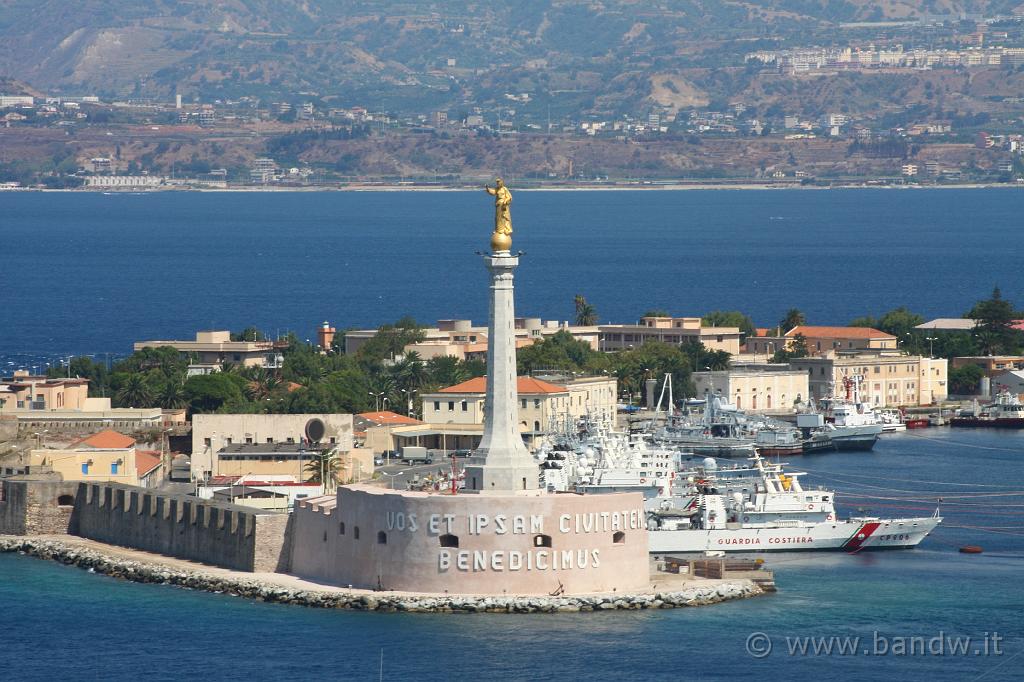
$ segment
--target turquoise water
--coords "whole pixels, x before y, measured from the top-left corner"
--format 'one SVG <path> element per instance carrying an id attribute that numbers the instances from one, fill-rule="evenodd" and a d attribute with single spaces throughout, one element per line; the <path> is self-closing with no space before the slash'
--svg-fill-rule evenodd
<path id="1" fill-rule="evenodd" d="M 422 321 L 462 317 L 486 321 L 486 273 L 474 252 L 486 248 L 491 225 L 491 199 L 481 192 L 259 193 L 157 193 L 144 195 L 85 193 L 5 193 L 0 196 L 0 299 L 8 324 L 0 325 L 0 353 L 128 353 L 134 340 L 185 337 L 204 327 L 240 329 L 252 323 L 272 334 L 290 329 L 309 339 L 325 318 L 339 328 L 382 324 L 409 313 Z M 685 316 L 717 309 L 744 309 L 761 327 L 776 324 L 791 306 L 804 310 L 812 324 L 839 324 L 904 305 L 928 317 L 959 316 L 999 284 L 1007 298 L 1024 306 L 1019 241 L 1024 192 L 1013 189 L 851 190 L 826 191 L 642 191 L 514 192 L 515 247 L 527 252 L 517 273 L 517 311 L 524 316 L 570 320 L 575 294 L 584 294 L 604 322 L 630 322 L 654 307 Z"/>
<path id="2" fill-rule="evenodd" d="M 176 588 L 128 583 L 25 557 L 0 554 L 0 666 L 9 679 L 180 679 L 190 677 L 230 680 L 320 676 L 333 679 L 391 679 L 669 680 L 692 679 L 846 679 L 1018 680 L 1024 670 L 1022 631 L 1024 540 L 1024 497 L 1003 495 L 1024 490 L 1020 469 L 1024 434 L 932 429 L 883 437 L 874 452 L 810 456 L 793 462 L 809 472 L 809 481 L 857 494 L 898 499 L 856 501 L 872 513 L 929 513 L 932 498 L 941 493 L 946 523 L 917 550 L 856 554 L 772 554 L 764 556 L 775 570 L 780 592 L 772 596 L 700 609 L 570 615 L 462 615 L 364 614 L 265 604 Z M 940 633 L 978 638 L 997 631 L 1003 655 L 862 655 L 874 646 L 874 637 L 934 637 Z M 860 636 L 859 655 L 787 655 L 786 637 Z M 748 637 L 761 631 L 771 638 L 775 650 L 758 660 L 744 650 Z M 983 556 L 961 555 L 955 548 L 967 542 L 985 547 Z M 999 533 L 953 526 L 1000 527 Z"/>

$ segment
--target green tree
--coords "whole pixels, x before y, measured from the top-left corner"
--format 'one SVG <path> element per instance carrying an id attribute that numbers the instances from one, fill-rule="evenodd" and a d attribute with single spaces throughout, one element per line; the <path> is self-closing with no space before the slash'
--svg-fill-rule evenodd
<path id="1" fill-rule="evenodd" d="M 232 332 L 230 337 L 232 341 L 248 341 L 252 342 L 265 340 L 265 335 L 260 330 L 250 325 L 239 332 Z"/>
<path id="2" fill-rule="evenodd" d="M 228 405 L 240 405 L 244 403 L 241 384 L 245 383 L 242 377 L 221 372 L 189 377 L 184 386 L 185 396 L 193 412 L 214 412 Z"/>
<path id="3" fill-rule="evenodd" d="M 775 352 L 772 358 L 772 363 L 786 363 L 793 359 L 807 357 L 809 353 L 806 339 L 803 334 L 797 333 L 792 339 L 786 348 L 781 349 Z"/>
<path id="4" fill-rule="evenodd" d="M 518 366 L 520 374 L 528 374 L 539 369 L 554 369 L 574 371 L 598 371 L 607 368 L 607 358 L 592 349 L 587 342 L 576 339 L 571 333 L 563 329 L 549 337 L 522 348 L 517 351 Z"/>
<path id="5" fill-rule="evenodd" d="M 429 373 L 425 364 L 417 352 L 412 351 L 405 354 L 403 358 L 394 364 L 391 369 L 391 373 L 394 378 L 396 387 L 400 393 L 403 388 L 407 391 L 416 390 L 422 387 L 429 379 Z"/>
<path id="6" fill-rule="evenodd" d="M 1010 301 L 1003 299 L 999 288 L 995 287 L 990 299 L 980 301 L 963 316 L 974 320 L 978 323 L 975 331 L 979 345 L 983 352 L 990 355 L 1014 352 L 1019 347 L 1020 334 L 1011 327 L 1018 316 Z"/>
<path id="7" fill-rule="evenodd" d="M 701 324 L 704 327 L 739 327 L 741 334 L 740 343 L 744 343 L 746 338 L 756 336 L 756 329 L 751 318 L 739 311 L 713 311 L 702 317 Z"/>
<path id="8" fill-rule="evenodd" d="M 446 387 L 458 384 L 469 379 L 470 375 L 465 366 L 459 359 L 453 356 L 438 356 L 427 360 L 427 369 L 431 383 L 438 387 Z"/>
<path id="9" fill-rule="evenodd" d="M 304 466 L 307 482 L 325 485 L 326 490 L 335 487 L 339 480 L 339 475 L 342 469 L 340 459 L 335 448 L 325 448 L 317 452 Z"/>
<path id="10" fill-rule="evenodd" d="M 393 325 L 388 324 L 382 325 L 374 336 L 359 348 L 356 355 L 362 359 L 369 361 L 381 361 L 394 358 L 403 354 L 406 346 L 421 342 L 425 337 L 424 331 L 413 318 L 407 316 L 400 319 Z"/>
<path id="11" fill-rule="evenodd" d="M 152 405 L 153 401 L 153 393 L 142 374 L 132 374 L 127 376 L 124 382 L 116 394 L 116 400 L 119 406 L 124 407 L 147 407 Z"/>
<path id="12" fill-rule="evenodd" d="M 786 334 L 794 328 L 806 324 L 806 319 L 803 313 L 799 309 L 793 308 L 786 312 L 786 314 L 779 324 L 782 334 Z"/>
<path id="13" fill-rule="evenodd" d="M 591 326 L 597 324 L 598 320 L 597 312 L 594 306 L 588 303 L 582 295 L 578 294 L 574 297 L 575 313 L 575 321 L 577 325 L 584 326 Z"/>
<path id="14" fill-rule="evenodd" d="M 661 382 L 665 374 L 671 374 L 675 397 L 694 396 L 694 387 L 691 379 L 693 364 L 693 359 L 678 346 L 655 341 L 649 341 L 638 348 L 616 352 L 611 357 L 613 374 L 619 379 L 619 389 L 631 394 L 642 390 L 647 379 L 656 379 Z"/>
<path id="15" fill-rule="evenodd" d="M 951 369 L 949 372 L 949 392 L 953 395 L 976 395 L 979 391 L 980 380 L 984 375 L 984 371 L 976 365 L 966 365 L 961 367 Z"/>
<path id="16" fill-rule="evenodd" d="M 871 316 L 862 316 L 851 321 L 848 326 L 852 327 L 871 328 L 878 328 L 878 320 Z"/>
<path id="17" fill-rule="evenodd" d="M 878 321 L 877 329 L 893 335 L 901 339 L 905 339 L 916 331 L 915 328 L 924 322 L 924 317 L 910 311 L 904 307 L 899 307 L 884 314 Z"/>
<path id="18" fill-rule="evenodd" d="M 650 309 L 645 312 L 641 317 L 669 317 L 671 316 L 666 310 L 662 309 Z"/>
<path id="19" fill-rule="evenodd" d="M 168 409 L 179 409 L 187 405 L 187 401 L 182 382 L 177 379 L 167 379 L 161 388 L 157 396 L 157 403 L 161 408 Z"/>

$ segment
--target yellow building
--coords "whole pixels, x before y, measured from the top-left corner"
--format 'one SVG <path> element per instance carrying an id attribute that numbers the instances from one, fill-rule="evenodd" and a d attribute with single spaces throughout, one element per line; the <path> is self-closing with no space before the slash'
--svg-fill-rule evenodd
<path id="1" fill-rule="evenodd" d="M 600 334 L 599 349 L 603 351 L 615 351 L 638 347 L 649 341 L 657 341 L 673 345 L 689 342 L 700 342 L 710 350 L 721 350 L 734 355 L 740 352 L 740 330 L 736 327 L 701 327 L 701 317 L 649 317 L 642 317 L 639 324 L 603 324 L 598 327 Z"/>
<path id="2" fill-rule="evenodd" d="M 415 352 L 424 360 L 436 357 L 451 356 L 462 360 L 486 357 L 488 326 L 474 326 L 471 320 L 461 319 L 439 320 L 436 327 L 419 329 L 423 336 L 422 341 L 405 346 L 404 353 Z M 514 322 L 514 337 L 517 348 L 525 347 L 563 331 L 570 333 L 575 339 L 587 342 L 593 350 L 598 350 L 598 328 L 594 326 L 571 326 L 567 323 L 533 318 L 516 318 Z M 352 330 L 345 333 L 345 354 L 353 354 L 379 332 L 375 329 Z"/>
<path id="3" fill-rule="evenodd" d="M 309 463 L 316 461 L 324 448 L 297 443 L 279 442 L 265 443 L 238 443 L 226 445 L 214 453 L 211 473 L 207 480 L 214 482 L 226 478 L 234 479 L 240 477 L 252 480 L 282 480 L 285 476 L 289 481 L 300 482 L 308 480 L 314 475 Z M 338 461 L 338 479 L 342 482 L 354 482 L 372 477 L 374 467 L 372 451 L 364 448 L 350 448 L 342 451 L 336 446 L 328 446 Z"/>
<path id="4" fill-rule="evenodd" d="M 585 416 L 597 421 L 614 420 L 616 404 L 616 379 L 606 377 L 547 377 L 550 381 L 525 376 L 518 378 L 520 432 L 528 446 L 534 447 L 555 423 L 557 427 Z M 440 449 L 470 449 L 476 447 L 483 432 L 486 377 L 478 377 L 434 393 L 422 395 L 424 424 L 420 426 L 400 426 L 386 429 L 394 450 L 404 445 L 420 445 Z"/>
<path id="5" fill-rule="evenodd" d="M 148 348 L 171 347 L 186 355 L 195 356 L 199 365 L 220 365 L 231 363 L 246 366 L 255 366 L 271 368 L 280 368 L 283 363 L 283 355 L 275 347 L 273 341 L 232 341 L 230 331 L 198 331 L 195 340 L 151 340 L 136 342 L 132 346 L 136 352 Z"/>
<path id="6" fill-rule="evenodd" d="M 976 366 L 983 370 L 985 375 L 992 378 L 1009 371 L 1024 369 L 1024 356 L 1000 355 L 1002 356 L 970 356 L 956 357 L 952 359 L 952 368 L 956 369 L 967 366 Z"/>
<path id="7" fill-rule="evenodd" d="M 18 370 L 11 376 L 0 381 L 0 412 L 13 412 L 23 410 L 47 411 L 60 409 L 67 410 L 85 410 L 88 400 L 88 379 L 50 379 L 44 376 L 34 376 L 23 370 Z"/>
<path id="8" fill-rule="evenodd" d="M 45 465 L 50 467 L 67 481 L 113 482 L 136 486 L 156 485 L 160 479 L 161 459 L 158 453 L 136 450 L 136 441 L 130 437 L 111 430 L 105 430 L 78 441 L 66 449 L 33 449 L 30 454 L 32 466 Z"/>
<path id="9" fill-rule="evenodd" d="M 811 396 L 816 399 L 845 395 L 844 380 L 859 376 L 864 377 L 861 386 L 861 399 L 879 407 L 891 407 L 929 405 L 944 401 L 948 394 L 947 376 L 948 372 L 947 360 L 905 355 L 895 352 L 864 352 L 851 354 L 833 354 L 829 357 L 810 357 L 791 360 L 789 366 L 807 373 Z"/>
<path id="10" fill-rule="evenodd" d="M 807 372 L 784 365 L 764 365 L 734 366 L 727 370 L 693 373 L 697 398 L 706 398 L 717 394 L 746 412 L 763 413 L 777 413 L 794 412 L 794 402 L 806 400 L 809 395 L 809 384 Z"/>
<path id="11" fill-rule="evenodd" d="M 781 336 L 761 335 L 747 339 L 745 349 L 748 354 L 769 356 L 780 350 L 791 350 L 796 336 L 801 335 L 805 340 L 808 352 L 812 355 L 826 355 L 833 352 L 866 351 L 897 351 L 897 338 L 891 334 L 867 327 L 849 327 L 801 325 L 795 327 Z"/>

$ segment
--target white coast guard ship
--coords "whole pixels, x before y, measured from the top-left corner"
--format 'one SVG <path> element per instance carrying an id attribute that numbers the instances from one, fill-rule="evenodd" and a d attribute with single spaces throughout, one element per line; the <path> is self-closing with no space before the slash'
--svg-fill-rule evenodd
<path id="1" fill-rule="evenodd" d="M 750 477 L 729 478 L 719 475 L 713 462 L 706 463 L 703 477 L 692 481 L 690 495 L 663 500 L 659 506 L 648 512 L 649 541 L 651 553 L 707 552 L 712 551 L 741 552 L 831 550 L 854 552 L 867 549 L 897 549 L 917 546 L 941 521 L 938 508 L 930 517 L 887 519 L 872 517 L 853 517 L 843 520 L 838 519 L 835 511 L 833 490 L 804 490 L 799 479 L 802 473 L 785 474 L 781 464 L 768 464 L 755 453 Z"/>

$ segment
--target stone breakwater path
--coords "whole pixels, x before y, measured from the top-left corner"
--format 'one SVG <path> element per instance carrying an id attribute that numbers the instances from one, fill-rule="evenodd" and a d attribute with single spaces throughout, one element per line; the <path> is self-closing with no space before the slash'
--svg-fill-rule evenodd
<path id="1" fill-rule="evenodd" d="M 653 589 L 649 593 L 566 596 L 457 596 L 348 589 L 314 583 L 287 574 L 243 573 L 104 544 L 71 536 L 48 536 L 38 537 L 0 536 L 0 552 L 13 552 L 74 566 L 105 575 L 145 583 L 165 584 L 269 602 L 313 607 L 388 612 L 463 613 L 557 613 L 671 608 L 707 605 L 762 595 L 764 591 L 750 580 L 689 580 L 665 589 Z"/>

